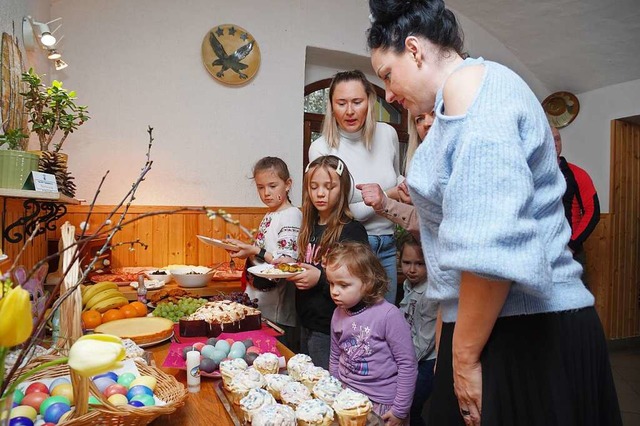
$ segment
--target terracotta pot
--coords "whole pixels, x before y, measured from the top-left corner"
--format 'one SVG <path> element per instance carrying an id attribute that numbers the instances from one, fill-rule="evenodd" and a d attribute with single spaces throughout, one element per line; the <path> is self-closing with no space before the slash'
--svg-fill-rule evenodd
<path id="1" fill-rule="evenodd" d="M 27 179 L 32 171 L 37 171 L 39 158 L 38 155 L 28 152 L 13 150 L 0 150 L 0 188 L 17 189 L 22 189 Z"/>

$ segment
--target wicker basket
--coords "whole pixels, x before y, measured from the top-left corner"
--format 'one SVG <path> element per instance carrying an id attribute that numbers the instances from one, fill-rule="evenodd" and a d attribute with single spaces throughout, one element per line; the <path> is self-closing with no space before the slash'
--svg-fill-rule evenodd
<path id="1" fill-rule="evenodd" d="M 186 388 L 173 377 L 151 366 L 136 362 L 140 374 L 152 376 L 158 381 L 154 394 L 167 404 L 162 406 L 134 407 L 129 405 L 115 406 L 104 397 L 91 380 L 82 377 L 65 365 L 60 365 L 46 369 L 32 376 L 32 380 L 70 376 L 73 386 L 75 404 L 69 414 L 64 416 L 58 424 L 62 426 L 117 425 L 135 426 L 148 424 L 161 415 L 170 414 L 183 405 L 188 395 Z M 65 355 L 73 342 L 82 336 L 81 315 L 82 310 L 81 291 L 78 286 L 73 294 L 64 301 L 60 308 L 60 338 L 56 346 L 56 352 L 60 355 Z M 76 284 L 79 270 L 77 259 L 61 287 L 61 294 Z M 73 243 L 75 228 L 67 223 L 61 226 L 63 246 L 68 247 Z M 64 250 L 62 266 L 67 269 L 75 251 L 75 246 L 70 250 Z M 30 369 L 42 363 L 56 359 L 52 356 L 37 358 L 25 368 Z M 88 405 L 89 394 L 100 400 L 101 405 Z"/>

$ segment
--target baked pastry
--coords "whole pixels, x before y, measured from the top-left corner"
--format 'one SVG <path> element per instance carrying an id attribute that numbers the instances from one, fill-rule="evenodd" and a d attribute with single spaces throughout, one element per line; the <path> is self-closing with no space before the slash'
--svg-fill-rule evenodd
<path id="1" fill-rule="evenodd" d="M 295 412 L 298 423 L 298 426 L 329 426 L 333 423 L 334 417 L 334 412 L 330 406 L 324 402 L 318 399 L 310 399 L 299 404 Z"/>
<path id="2" fill-rule="evenodd" d="M 234 376 L 229 385 L 229 390 L 231 393 L 233 404 L 239 405 L 241 399 L 248 394 L 251 389 L 263 388 L 266 384 L 266 382 L 263 375 L 253 368 L 250 367 Z"/>
<path id="3" fill-rule="evenodd" d="M 367 418 L 372 409 L 372 405 L 368 397 L 365 395 L 347 388 L 342 391 L 336 398 L 332 407 L 337 415 L 338 421 L 340 426 L 362 426 L 366 425 Z"/>
<path id="4" fill-rule="evenodd" d="M 282 388 L 280 393 L 282 402 L 295 410 L 300 403 L 304 401 L 308 400 L 312 398 L 310 392 L 306 386 L 299 382 L 292 381 L 292 382 L 285 384 Z"/>
<path id="5" fill-rule="evenodd" d="M 278 356 L 272 353 L 266 352 L 267 353 L 260 354 L 254 361 L 252 365 L 258 371 L 263 374 L 276 374 L 279 369 L 279 361 Z"/>
<path id="6" fill-rule="evenodd" d="M 225 389 L 229 390 L 229 386 L 233 378 L 239 373 L 246 370 L 248 368 L 248 364 L 241 358 L 234 359 L 230 359 L 224 360 L 220 363 L 219 368 L 223 381 L 223 385 Z"/>
<path id="7" fill-rule="evenodd" d="M 295 380 L 300 380 L 302 370 L 314 365 L 311 358 L 305 354 L 297 354 L 292 357 L 288 360 L 287 366 L 288 374 Z"/>
<path id="8" fill-rule="evenodd" d="M 266 385 L 266 389 L 273 395 L 276 400 L 281 400 L 281 395 L 280 393 L 283 386 L 288 383 L 294 381 L 290 376 L 282 374 L 265 374 Z"/>
<path id="9" fill-rule="evenodd" d="M 312 391 L 316 383 L 322 378 L 331 376 L 328 370 L 318 366 L 312 366 L 302 370 L 300 374 L 300 382 L 304 384 L 311 391 Z"/>
<path id="10" fill-rule="evenodd" d="M 179 319 L 180 334 L 184 337 L 217 337 L 223 332 L 229 332 L 233 333 L 242 331 L 257 330 L 261 328 L 261 312 L 255 308 L 227 300 L 209 302 L 199 308 L 192 314 L 185 318 Z"/>
<path id="11" fill-rule="evenodd" d="M 241 399 L 239 404 L 244 416 L 245 422 L 251 422 L 254 415 L 263 407 L 268 405 L 277 404 L 274 398 L 267 390 L 260 388 L 255 389 L 251 389 L 246 396 Z"/>
<path id="12" fill-rule="evenodd" d="M 152 343 L 156 343 L 170 337 L 174 330 L 174 325 L 172 321 L 161 317 L 138 317 L 134 318 L 127 318 L 108 322 L 98 326 L 94 329 L 94 333 L 101 333 L 114 335 L 124 339 L 130 339 L 138 345 Z"/>
<path id="13" fill-rule="evenodd" d="M 342 392 L 343 388 L 342 384 L 336 377 L 331 376 L 321 378 L 314 386 L 313 389 L 313 395 L 317 398 L 323 401 L 331 406 L 334 402 L 337 396 Z"/>
<path id="14" fill-rule="evenodd" d="M 252 426 L 296 426 L 295 412 L 290 407 L 280 404 L 272 404 L 274 405 L 269 405 L 262 408 L 253 416 Z"/>

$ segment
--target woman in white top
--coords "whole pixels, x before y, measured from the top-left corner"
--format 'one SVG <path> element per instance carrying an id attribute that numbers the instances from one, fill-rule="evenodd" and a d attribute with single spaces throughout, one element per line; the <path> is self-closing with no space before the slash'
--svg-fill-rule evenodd
<path id="1" fill-rule="evenodd" d="M 398 137 L 395 129 L 385 123 L 376 122 L 374 116 L 374 107 L 376 100 L 376 94 L 373 86 L 360 70 L 338 72 L 331 81 L 323 128 L 323 136 L 312 143 L 309 149 L 309 162 L 323 155 L 335 155 L 344 161 L 351 173 L 356 185 L 366 183 L 377 183 L 393 198 L 397 198 L 397 185 L 404 180 L 399 171 Z M 376 215 L 375 211 L 364 203 L 360 191 L 353 191 L 349 207 L 355 218 L 365 226 L 372 249 L 383 265 L 389 279 L 389 289 L 385 297 L 391 303 L 396 303 L 397 284 L 396 251 L 394 235 L 394 224 L 386 218 Z"/>

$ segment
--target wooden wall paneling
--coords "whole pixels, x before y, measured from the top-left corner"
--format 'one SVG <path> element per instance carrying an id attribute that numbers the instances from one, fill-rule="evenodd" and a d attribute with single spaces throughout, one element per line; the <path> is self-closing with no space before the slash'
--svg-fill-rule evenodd
<path id="1" fill-rule="evenodd" d="M 609 330 L 610 319 L 609 312 L 611 276 L 610 247 L 610 242 L 609 237 L 611 225 L 611 216 L 607 213 L 603 213 L 598 224 L 584 245 L 587 259 L 587 271 L 589 287 L 595 298 L 595 306 L 602 323 L 605 330 Z"/>

